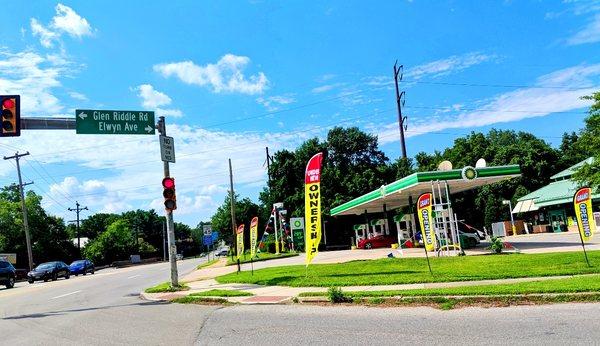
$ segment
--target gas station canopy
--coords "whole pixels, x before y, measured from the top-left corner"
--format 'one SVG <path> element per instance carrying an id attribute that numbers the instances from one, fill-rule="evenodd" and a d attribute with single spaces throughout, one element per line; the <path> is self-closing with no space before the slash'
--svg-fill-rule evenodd
<path id="1" fill-rule="evenodd" d="M 336 207 L 331 210 L 331 216 L 346 215 L 358 215 L 366 213 L 378 213 L 383 211 L 384 204 L 388 211 L 409 205 L 409 195 L 415 202 L 420 194 L 432 191 L 434 181 L 446 181 L 450 194 L 470 190 L 482 186 L 521 176 L 520 168 L 517 164 L 504 166 L 485 167 L 479 168 L 468 167 L 444 171 L 418 172 L 403 178 Z M 466 170 L 470 170 L 470 174 L 465 174 Z M 473 170 L 477 174 L 472 174 Z"/>

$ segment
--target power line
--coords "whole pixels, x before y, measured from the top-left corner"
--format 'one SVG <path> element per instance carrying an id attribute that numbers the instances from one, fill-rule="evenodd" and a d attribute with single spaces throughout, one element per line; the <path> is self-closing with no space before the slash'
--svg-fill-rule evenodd
<path id="1" fill-rule="evenodd" d="M 593 86 L 580 87 L 568 86 L 554 86 L 548 85 L 544 86 L 528 85 L 524 85 L 496 84 L 483 84 L 479 83 L 457 82 L 437 82 L 433 81 L 413 80 L 409 80 L 405 83 L 425 84 L 434 85 L 455 86 L 478 87 L 505 88 L 518 88 L 541 89 L 556 89 L 574 91 L 591 89 Z"/>
<path id="2" fill-rule="evenodd" d="M 51 183 L 41 174 L 37 170 L 28 160 L 25 160 L 30 167 L 34 170 L 36 174 L 50 186 L 53 184 Z M 57 188 L 57 192 L 70 202 L 71 200 L 71 198 L 65 194 L 61 192 L 62 188 L 61 188 L 59 183 L 56 182 L 52 176 L 48 175 L 54 182 L 56 184 Z M 40 167 L 42 167 L 43 168 L 44 167 L 40 165 Z"/>

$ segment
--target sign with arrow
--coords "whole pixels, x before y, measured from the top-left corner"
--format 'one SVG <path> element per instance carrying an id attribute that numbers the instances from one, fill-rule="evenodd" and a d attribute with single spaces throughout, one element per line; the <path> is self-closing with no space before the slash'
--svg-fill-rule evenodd
<path id="1" fill-rule="evenodd" d="M 150 111 L 133 111 L 111 110 L 76 110 L 76 134 L 106 134 L 129 135 L 155 135 L 155 119 L 154 112 Z"/>

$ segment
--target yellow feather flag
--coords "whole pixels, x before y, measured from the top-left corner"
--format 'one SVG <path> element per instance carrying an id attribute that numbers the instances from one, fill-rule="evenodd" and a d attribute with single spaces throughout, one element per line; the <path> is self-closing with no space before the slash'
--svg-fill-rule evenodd
<path id="1" fill-rule="evenodd" d="M 306 226 L 305 231 L 306 253 L 306 266 L 309 265 L 318 252 L 318 247 L 321 240 L 321 189 L 320 185 L 322 158 L 322 153 L 317 153 L 309 161 L 306 167 L 305 176 L 305 218 Z"/>

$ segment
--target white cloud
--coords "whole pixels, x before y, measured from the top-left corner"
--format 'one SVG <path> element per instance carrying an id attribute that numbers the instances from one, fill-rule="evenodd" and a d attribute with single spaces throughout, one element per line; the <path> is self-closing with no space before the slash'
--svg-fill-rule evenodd
<path id="1" fill-rule="evenodd" d="M 226 92 L 248 94 L 259 94 L 265 91 L 268 86 L 268 80 L 266 76 L 263 72 L 247 77 L 244 75 L 243 71 L 250 62 L 250 58 L 243 56 L 238 56 L 231 54 L 225 54 L 216 64 L 209 64 L 202 66 L 197 65 L 191 61 L 168 63 L 155 65 L 154 70 L 165 77 L 175 76 L 183 82 L 189 84 L 210 87 L 214 93 Z"/>
<path id="2" fill-rule="evenodd" d="M 470 110 L 462 105 L 450 106 L 455 109 L 459 114 L 439 116 L 436 121 L 432 121 L 432 117 L 420 118 L 412 118 L 406 136 L 411 137 L 448 129 L 481 127 L 501 123 L 518 121 L 529 118 L 546 116 L 553 113 L 574 111 L 589 106 L 589 101 L 582 100 L 581 96 L 588 95 L 597 90 L 600 83 L 597 79 L 600 75 L 600 64 L 593 65 L 578 65 L 553 72 L 539 77 L 533 87 L 522 88 L 495 96 L 496 97 L 478 102 L 482 106 Z M 398 137 L 397 123 L 392 123 L 378 128 L 379 137 L 382 143 L 397 141 Z"/>
<path id="3" fill-rule="evenodd" d="M 159 91 L 155 90 L 153 86 L 148 84 L 142 84 L 135 89 L 139 92 L 138 95 L 142 100 L 142 106 L 147 108 L 152 109 L 162 106 L 171 104 L 172 100 L 168 95 Z"/>
<path id="4" fill-rule="evenodd" d="M 295 102 L 296 101 L 293 94 L 286 94 L 284 95 L 280 95 L 265 97 L 260 97 L 256 99 L 257 103 L 262 105 L 269 111 L 275 111 L 279 110 L 281 105 L 287 105 Z"/>
<path id="5" fill-rule="evenodd" d="M 588 23 L 586 26 L 566 40 L 568 45 L 577 45 L 591 43 L 600 42 L 600 14 L 596 14 Z"/>
<path id="6" fill-rule="evenodd" d="M 333 83 L 331 84 L 327 84 L 316 87 L 311 90 L 312 93 L 321 93 L 329 91 L 341 86 L 343 86 L 346 84 L 344 83 Z"/>
<path id="7" fill-rule="evenodd" d="M 491 60 L 496 57 L 493 55 L 489 55 L 478 52 L 472 52 L 461 55 L 454 55 L 447 58 L 420 65 L 407 69 L 406 77 L 415 80 L 419 79 L 425 76 L 437 77 L 461 71 L 468 68 Z"/>
<path id="8" fill-rule="evenodd" d="M 94 206 L 101 206 L 95 209 L 100 212 L 115 213 L 122 212 L 133 208 L 131 205 L 123 201 L 125 195 L 121 192 L 115 191 L 109 191 L 105 182 L 94 179 L 81 182 L 75 177 L 69 176 L 64 178 L 61 182 L 50 185 L 49 190 L 50 198 L 44 200 L 45 207 L 52 207 L 56 203 L 55 201 L 65 197 L 74 196 L 86 196 L 85 203 Z"/>
<path id="9" fill-rule="evenodd" d="M 142 101 L 142 106 L 147 109 L 155 111 L 157 116 L 174 117 L 182 117 L 183 113 L 178 109 L 166 109 L 161 107 L 171 105 L 172 100 L 169 96 L 162 92 L 155 90 L 153 86 L 149 84 L 143 84 L 133 89 L 138 92 L 138 95 Z"/>
<path id="10" fill-rule="evenodd" d="M 48 58 L 31 51 L 25 51 L 17 53 L 12 53 L 0 50 L 0 93 L 5 94 L 21 94 L 21 100 L 22 114 L 29 116 L 36 115 L 52 115 L 63 112 L 63 107 L 57 97 L 53 95 L 53 88 L 62 87 L 58 77 L 66 75 L 73 71 L 71 66 L 67 62 Z"/>
<path id="11" fill-rule="evenodd" d="M 72 36 L 80 38 L 84 36 L 92 35 L 92 28 L 86 19 L 82 17 L 69 7 L 59 3 L 56 7 L 56 16 L 54 16 L 51 25 L 51 27 L 57 30 L 62 31 Z"/>
<path id="12" fill-rule="evenodd" d="M 41 24 L 34 18 L 31 18 L 30 23 L 33 36 L 40 36 L 40 42 L 44 47 L 49 48 L 53 47 L 53 41 L 58 40 L 60 35 L 53 31 L 49 30 Z"/>
<path id="13" fill-rule="evenodd" d="M 71 8 L 59 3 L 55 8 L 56 14 L 52 19 L 49 25 L 45 26 L 36 19 L 31 17 L 30 24 L 33 36 L 39 36 L 40 42 L 44 47 L 49 48 L 53 47 L 54 43 L 59 41 L 64 32 L 72 37 L 81 38 L 85 36 L 92 36 L 93 30 L 87 20 L 79 15 Z"/>
<path id="14" fill-rule="evenodd" d="M 85 95 L 81 93 L 72 91 L 73 92 L 69 92 L 69 96 L 74 99 L 76 100 L 83 101 L 87 101 L 89 100 L 86 95 Z"/>
<path id="15" fill-rule="evenodd" d="M 120 136 L 116 142 L 115 136 L 89 135 L 78 135 L 70 131 L 25 131 L 11 142 L 11 148 L 0 148 L 0 155 L 14 154 L 14 150 L 24 151 L 28 150 L 31 154 L 30 160 L 37 160 L 45 165 L 63 167 L 58 174 L 49 169 L 54 179 L 60 183 L 48 189 L 51 196 L 64 205 L 71 205 L 76 200 L 90 208 L 91 212 L 106 211 L 118 211 L 130 209 L 155 207 L 159 212 L 162 208 L 161 183 L 163 172 L 158 142 L 155 136 Z M 264 148 L 268 147 L 274 151 L 284 148 L 294 148 L 306 139 L 322 134 L 323 129 L 318 128 L 300 131 L 262 133 L 210 131 L 197 127 L 169 125 L 168 134 L 175 138 L 177 164 L 171 165 L 171 174 L 176 178 L 178 199 L 178 215 L 185 215 L 184 219 L 192 223 L 209 218 L 223 200 L 229 185 L 228 158 L 232 159 L 235 189 L 242 190 L 246 187 L 264 183 L 267 179 L 264 164 Z M 0 164 L 0 176 L 14 176 L 14 167 L 6 162 Z M 51 211 L 67 219 L 73 218 L 64 208 L 54 207 Z M 26 171 L 27 179 L 41 182 L 34 172 Z M 55 205 L 50 198 L 44 198 L 46 205 Z M 63 195 L 68 194 L 70 201 Z"/>

